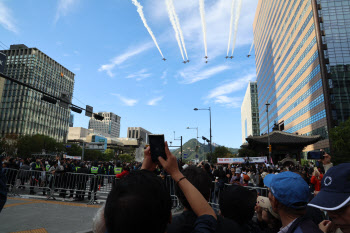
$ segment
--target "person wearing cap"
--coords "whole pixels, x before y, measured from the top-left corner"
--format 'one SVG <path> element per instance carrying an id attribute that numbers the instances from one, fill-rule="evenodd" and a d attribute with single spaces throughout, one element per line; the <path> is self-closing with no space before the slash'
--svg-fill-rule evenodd
<path id="1" fill-rule="evenodd" d="M 255 210 L 257 214 L 257 218 L 258 224 L 261 230 L 261 232 L 265 233 L 272 232 L 278 232 L 282 225 L 280 218 L 280 217 L 277 213 L 273 211 L 271 204 L 268 198 L 262 196 L 258 196 L 256 205 Z"/>
<path id="2" fill-rule="evenodd" d="M 327 211 L 327 212 L 331 220 L 325 220 L 319 225 L 321 230 L 324 232 L 331 232 L 335 229 L 337 229 L 337 232 L 350 233 L 350 163 L 344 163 L 330 168 L 324 176 L 321 182 L 321 187 L 320 191 L 312 201 L 307 205 L 314 207 Z"/>
<path id="3" fill-rule="evenodd" d="M 322 232 L 314 222 L 308 218 L 304 217 L 306 211 L 306 207 L 309 200 L 310 195 L 309 186 L 300 175 L 289 171 L 283 172 L 276 175 L 272 174 L 267 175 L 264 179 L 264 184 L 268 187 L 270 191 L 268 195 L 273 211 L 277 213 L 281 217 L 282 227 L 278 233 L 290 233 L 294 232 L 303 233 L 314 233 Z"/>

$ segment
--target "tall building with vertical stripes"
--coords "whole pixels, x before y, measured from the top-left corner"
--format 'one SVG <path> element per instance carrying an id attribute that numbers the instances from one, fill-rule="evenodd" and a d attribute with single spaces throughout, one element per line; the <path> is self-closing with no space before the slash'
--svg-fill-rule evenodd
<path id="1" fill-rule="evenodd" d="M 284 131 L 301 135 L 321 135 L 324 139 L 315 144 L 308 146 L 304 151 L 309 151 L 324 148 L 330 148 L 328 133 L 330 128 L 349 118 L 350 114 L 350 0 L 290 0 L 286 1 L 274 0 L 259 0 L 254 22 L 254 38 L 256 62 L 257 81 L 259 100 L 260 132 L 267 133 L 267 116 L 265 103 L 270 103 L 269 110 L 270 133 L 275 122 L 284 126 Z"/>
<path id="2" fill-rule="evenodd" d="M 2 89 L 0 86 L 0 136 L 2 137 L 8 134 L 25 135 L 29 135 L 42 134 L 53 138 L 61 142 L 66 142 L 69 128 L 70 109 L 62 103 L 52 104 L 41 100 L 43 94 L 5 79 L 0 78 L 0 85 L 3 83 Z M 32 86 L 58 98 L 65 96 L 67 101 L 71 102 L 74 85 L 74 74 L 44 53 L 36 48 L 29 48 L 23 45 L 11 45 L 10 49 L 0 51 L 6 55 L 7 59 L 4 74 L 10 77 Z"/>

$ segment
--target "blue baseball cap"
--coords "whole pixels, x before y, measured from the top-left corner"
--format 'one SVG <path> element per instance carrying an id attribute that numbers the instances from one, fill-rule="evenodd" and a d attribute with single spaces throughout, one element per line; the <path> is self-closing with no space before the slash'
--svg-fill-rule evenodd
<path id="1" fill-rule="evenodd" d="M 350 163 L 344 163 L 330 168 L 324 176 L 321 182 L 321 187 L 320 191 L 312 201 L 307 205 L 325 210 L 337 210 L 341 208 L 350 203 Z"/>
<path id="2" fill-rule="evenodd" d="M 275 174 L 269 174 L 265 176 L 263 180 L 263 182 L 265 186 L 270 188 L 272 179 L 274 178 Z"/>
<path id="3" fill-rule="evenodd" d="M 281 203 L 287 207 L 292 207 L 290 208 L 298 209 L 305 208 L 309 200 L 310 195 L 309 186 L 302 177 L 298 174 L 288 171 L 274 175 L 272 174 L 265 177 L 264 184 L 268 187 L 275 198 Z M 266 177 L 268 179 L 265 181 Z"/>

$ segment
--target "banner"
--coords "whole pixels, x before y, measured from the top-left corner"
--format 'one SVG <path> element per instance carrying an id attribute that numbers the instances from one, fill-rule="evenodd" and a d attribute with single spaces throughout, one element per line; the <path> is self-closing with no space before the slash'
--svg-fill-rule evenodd
<path id="1" fill-rule="evenodd" d="M 267 163 L 267 157 L 250 157 L 249 156 L 248 161 L 245 161 L 245 158 L 241 157 L 243 158 L 237 157 L 239 158 L 217 158 L 217 163 L 220 164 L 238 164 L 247 162 L 251 163 Z"/>
<path id="2" fill-rule="evenodd" d="M 81 160 L 81 156 L 73 156 L 65 155 L 64 153 L 63 158 L 69 159 L 80 160 Z"/>

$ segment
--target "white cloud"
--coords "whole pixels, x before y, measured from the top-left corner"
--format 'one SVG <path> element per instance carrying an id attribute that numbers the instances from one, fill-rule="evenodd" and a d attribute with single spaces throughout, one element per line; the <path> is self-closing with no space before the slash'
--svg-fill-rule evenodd
<path id="1" fill-rule="evenodd" d="M 168 81 L 167 78 L 167 70 L 165 71 L 163 71 L 162 76 L 161 75 L 160 79 L 163 80 L 163 85 L 166 85 Z"/>
<path id="2" fill-rule="evenodd" d="M 214 1 L 205 1 L 205 8 L 207 31 L 207 43 L 209 60 L 219 55 L 225 56 L 228 42 L 230 17 L 231 0 L 218 0 Z M 204 55 L 203 39 L 201 21 L 199 11 L 199 1 L 177 0 L 174 3 L 176 10 L 181 22 L 181 26 L 186 44 L 189 49 L 188 51 L 189 57 L 199 54 L 203 57 Z M 250 45 L 253 40 L 253 25 L 254 17 L 258 0 L 244 0 L 242 3 L 241 16 L 239 21 L 237 37 L 236 48 L 245 45 Z M 168 37 L 174 39 L 173 33 L 170 33 L 171 27 L 166 11 L 164 1 L 154 0 L 146 1 L 152 7 L 145 6 L 149 14 L 155 22 L 167 22 L 169 32 L 167 33 Z M 176 41 L 173 40 L 167 43 L 173 43 L 176 47 Z"/>
<path id="3" fill-rule="evenodd" d="M 58 0 L 58 5 L 57 7 L 56 14 L 55 18 L 54 23 L 58 23 L 57 22 L 62 16 L 66 16 L 70 11 L 72 11 L 79 1 L 80 0 Z"/>
<path id="4" fill-rule="evenodd" d="M 147 69 L 143 69 L 135 73 L 131 74 L 129 74 L 126 78 L 130 79 L 131 78 L 136 78 L 137 81 L 139 81 L 149 77 L 153 74 L 149 73 L 147 73 Z"/>
<path id="5" fill-rule="evenodd" d="M 139 101 L 136 99 L 127 98 L 119 94 L 111 93 L 111 95 L 116 96 L 118 97 L 120 101 L 122 101 L 125 105 L 129 106 L 133 106 Z"/>
<path id="6" fill-rule="evenodd" d="M 232 93 L 236 91 L 241 90 L 247 87 L 247 83 L 250 81 L 255 80 L 255 73 L 251 73 L 243 77 L 227 83 L 217 87 L 210 91 L 209 95 L 206 97 L 209 99 L 217 98 L 220 96 L 226 95 Z"/>
<path id="7" fill-rule="evenodd" d="M 76 55 L 80 55 L 80 52 L 76 50 L 72 52 Z"/>
<path id="8" fill-rule="evenodd" d="M 238 108 L 241 106 L 242 98 L 243 97 L 232 97 L 222 96 L 218 96 L 214 101 L 214 103 L 220 104 L 227 107 Z"/>
<path id="9" fill-rule="evenodd" d="M 8 8 L 6 7 L 4 3 L 0 1 L 0 25 L 1 25 L 6 29 L 15 33 L 18 33 L 18 30 L 14 23 L 15 21 L 12 15 L 12 11 Z"/>
<path id="10" fill-rule="evenodd" d="M 161 97 L 157 97 L 153 99 L 152 99 L 149 101 L 148 101 L 147 105 L 154 106 L 158 104 L 158 102 L 162 100 L 163 98 L 163 96 L 159 96 Z"/>
<path id="11" fill-rule="evenodd" d="M 183 82 L 185 84 L 190 84 L 206 79 L 210 78 L 210 77 L 226 70 L 230 69 L 230 66 L 224 65 L 220 65 L 205 69 L 199 69 L 202 67 L 197 67 L 185 69 L 184 70 L 179 72 L 180 76 L 184 79 Z"/>
<path id="12" fill-rule="evenodd" d="M 115 57 L 110 61 L 110 63 L 102 65 L 101 66 L 98 70 L 99 71 L 106 71 L 109 76 L 113 78 L 114 74 L 112 71 L 115 67 L 115 66 L 120 65 L 129 59 L 149 49 L 154 46 L 154 44 L 149 42 L 150 43 L 145 43 L 138 47 L 134 48 L 128 50 L 122 54 Z"/>

